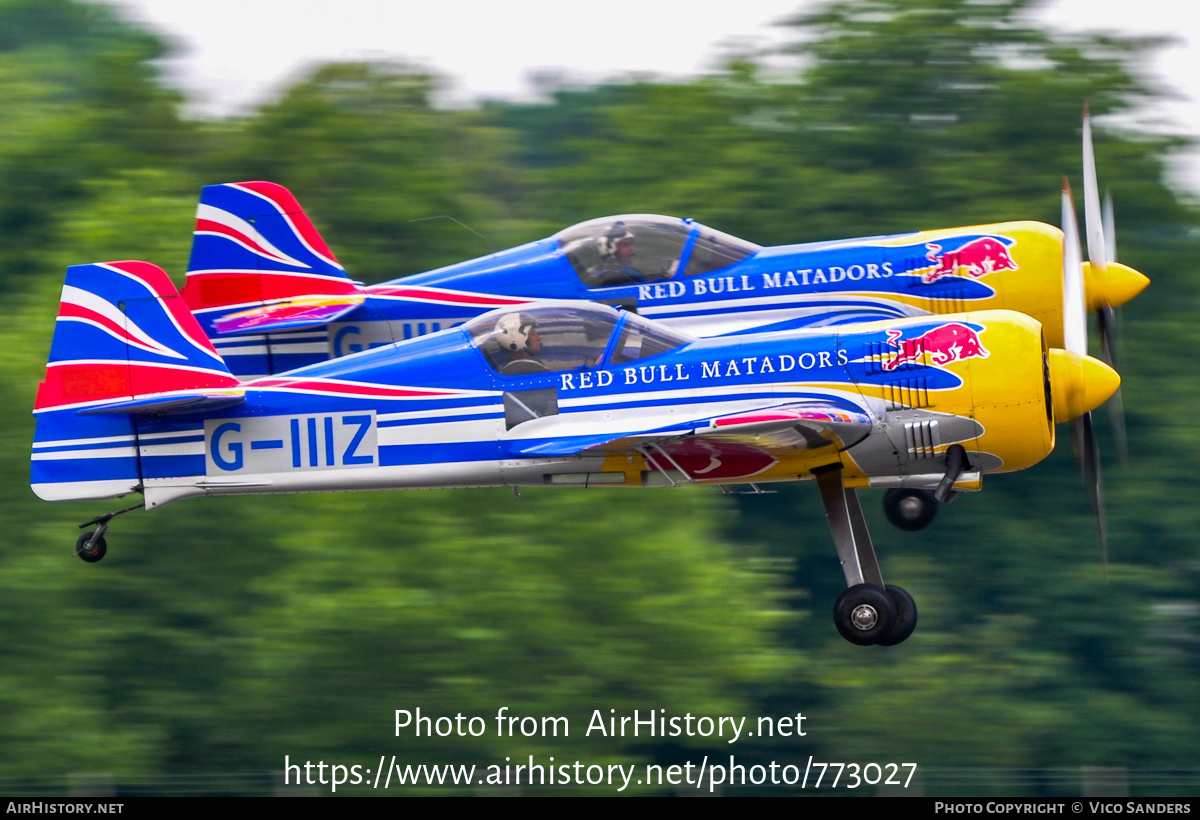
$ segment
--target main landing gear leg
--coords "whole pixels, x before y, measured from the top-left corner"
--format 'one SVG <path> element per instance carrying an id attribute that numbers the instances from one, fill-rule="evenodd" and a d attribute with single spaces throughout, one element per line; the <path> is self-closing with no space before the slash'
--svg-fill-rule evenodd
<path id="1" fill-rule="evenodd" d="M 107 545 L 104 536 L 108 530 L 111 519 L 117 516 L 142 508 L 143 504 L 139 503 L 119 510 L 96 517 L 79 525 L 80 530 L 99 523 L 99 528 L 94 531 L 81 534 L 77 540 L 75 548 L 76 554 L 84 561 L 90 563 L 98 562 L 106 555 Z"/>
<path id="2" fill-rule="evenodd" d="M 898 587 L 885 587 L 865 519 L 855 491 L 843 485 L 840 464 L 817 469 L 814 473 L 821 495 L 848 587 L 837 599 L 834 609 L 835 626 L 845 639 L 859 645 L 895 645 L 907 639 L 915 629 L 917 617 L 915 602 L 907 592 Z"/>

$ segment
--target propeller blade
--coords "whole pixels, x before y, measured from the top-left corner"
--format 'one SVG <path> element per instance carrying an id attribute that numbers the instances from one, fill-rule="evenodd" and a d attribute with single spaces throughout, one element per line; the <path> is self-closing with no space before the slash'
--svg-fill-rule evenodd
<path id="1" fill-rule="evenodd" d="M 1069 351 L 1086 356 L 1088 351 L 1086 289 L 1081 258 L 1082 253 L 1072 196 L 1068 182 L 1064 179 L 1062 226 L 1064 237 L 1063 265 L 1064 287 L 1064 347 Z M 1085 188 L 1090 188 L 1093 208 L 1086 209 L 1091 217 L 1088 221 L 1089 229 L 1098 228 L 1100 211 L 1096 188 L 1094 159 L 1092 155 L 1090 129 L 1085 111 L 1084 133 Z M 1103 361 L 1115 369 L 1115 312 L 1108 303 L 1099 305 L 1098 320 Z M 1118 395 L 1111 403 L 1109 411 L 1122 460 L 1127 460 L 1127 450 L 1123 406 Z M 1104 264 L 1105 243 L 1104 234 L 1089 230 L 1089 252 L 1094 272 L 1097 258 Z M 1098 234 L 1094 243 L 1092 233 Z"/>
<path id="2" fill-rule="evenodd" d="M 1063 258 L 1063 312 L 1065 349 L 1087 359 L 1088 348 L 1087 329 L 1087 309 L 1079 232 L 1069 182 L 1064 178 L 1062 206 L 1062 228 L 1064 235 Z M 1107 535 L 1100 472 L 1099 456 L 1090 405 L 1087 410 L 1071 420 L 1072 439 L 1076 458 L 1092 510 L 1097 520 L 1101 551 L 1107 577 Z M 1089 255 L 1093 269 L 1104 270 L 1104 238 L 1101 232 L 1099 205 L 1096 189 L 1094 157 L 1091 148 L 1091 132 L 1085 107 L 1084 121 L 1085 213 L 1089 235 Z M 1081 386 L 1085 393 L 1089 380 L 1085 377 Z M 1095 197 L 1094 216 L 1091 201 Z M 1104 368 L 1098 362 L 1093 367 Z M 1089 400 L 1084 406 L 1094 404 Z"/>
<path id="3" fill-rule="evenodd" d="M 1114 308 L 1106 306 L 1097 312 L 1098 326 L 1100 338 L 1101 356 L 1106 363 L 1115 368 L 1117 367 L 1115 342 L 1116 324 L 1116 312 Z"/>
<path id="4" fill-rule="evenodd" d="M 1110 423 L 1117 446 L 1121 464 L 1128 464 L 1128 444 L 1125 417 L 1120 390 L 1118 389 L 1107 403 Z M 1106 306 L 1098 314 L 1102 359 L 1115 370 L 1117 368 L 1115 339 L 1117 319 L 1115 309 Z"/>
<path id="5" fill-rule="evenodd" d="M 1107 272 L 1106 233 L 1104 229 L 1099 197 L 1097 176 L 1089 114 L 1085 103 L 1083 118 L 1083 165 L 1085 230 L 1087 235 L 1088 257 L 1092 267 L 1102 276 Z"/>
<path id="6" fill-rule="evenodd" d="M 1127 465 L 1129 460 L 1128 441 L 1125 417 L 1121 395 L 1119 391 L 1113 395 L 1108 404 L 1109 417 L 1118 450 L 1118 456 L 1122 465 Z"/>
<path id="7" fill-rule="evenodd" d="M 1098 188 L 1090 124 L 1085 106 L 1083 125 L 1083 138 L 1085 230 L 1088 244 L 1089 260 L 1084 266 L 1084 286 L 1088 311 L 1099 311 L 1106 307 L 1117 307 L 1137 296 L 1150 282 L 1143 274 L 1116 261 L 1115 225 L 1111 194 L 1107 192 L 1103 208 L 1099 205 Z"/>
<path id="8" fill-rule="evenodd" d="M 1069 183 L 1064 176 L 1062 199 L 1063 261 L 1063 298 L 1064 346 L 1067 351 L 1087 356 L 1087 341 L 1086 306 L 1079 235 L 1074 206 Z"/>
<path id="9" fill-rule="evenodd" d="M 1106 362 L 1115 368 L 1117 364 L 1117 342 L 1118 328 L 1115 310 L 1111 305 L 1103 305 L 1099 312 L 1099 329 L 1102 354 Z M 1115 220 L 1111 190 L 1106 190 L 1103 206 L 1102 221 L 1106 262 L 1117 262 L 1115 231 Z"/>
<path id="10" fill-rule="evenodd" d="M 1105 247 L 1107 261 L 1113 262 L 1117 261 L 1117 257 L 1115 233 L 1115 220 L 1111 190 L 1106 190 L 1103 208 L 1102 223 L 1104 234 L 1106 240 Z"/>
<path id="11" fill-rule="evenodd" d="M 1092 415 L 1089 411 L 1071 422 L 1073 446 L 1091 508 L 1096 518 L 1106 578 L 1108 573 L 1108 556 L 1106 522 L 1101 478 L 1099 453 L 1095 435 Z"/>
<path id="12" fill-rule="evenodd" d="M 1117 353 L 1119 333 L 1118 317 L 1115 308 L 1104 304 L 1098 314 L 1098 322 L 1102 357 L 1112 368 L 1117 369 Z M 1121 465 L 1128 464 L 1129 456 L 1127 430 L 1122 398 L 1119 389 L 1108 402 L 1108 413 Z M 1103 234 L 1105 239 L 1105 251 L 1107 262 L 1115 263 L 1117 259 L 1114 207 L 1111 190 L 1106 190 L 1102 211 Z"/>

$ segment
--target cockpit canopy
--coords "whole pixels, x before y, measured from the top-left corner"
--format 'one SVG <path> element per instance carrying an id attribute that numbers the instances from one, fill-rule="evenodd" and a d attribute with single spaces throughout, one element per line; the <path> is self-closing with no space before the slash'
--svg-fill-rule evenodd
<path id="1" fill-rule="evenodd" d="M 600 218 L 581 223 L 559 232 L 555 237 L 581 280 L 591 289 L 657 281 L 677 276 L 682 271 L 683 276 L 694 276 L 729 266 L 758 251 L 759 246 L 706 227 L 689 219 L 635 214 Z"/>
<path id="2" fill-rule="evenodd" d="M 493 369 L 505 376 L 513 376 L 587 369 L 603 365 L 608 352 L 608 364 L 617 365 L 652 357 L 694 341 L 689 336 L 661 326 L 634 314 L 620 312 L 610 307 L 584 302 L 542 302 L 490 312 L 465 323 L 473 345 L 481 352 Z M 609 351 L 614 332 L 619 334 Z"/>

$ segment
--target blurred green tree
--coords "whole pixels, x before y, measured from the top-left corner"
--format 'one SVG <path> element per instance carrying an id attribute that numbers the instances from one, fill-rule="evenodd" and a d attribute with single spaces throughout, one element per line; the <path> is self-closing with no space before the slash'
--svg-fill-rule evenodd
<path id="1" fill-rule="evenodd" d="M 402 64 L 334 64 L 321 67 L 222 140 L 223 146 L 202 164 L 208 180 L 267 179 L 291 187 L 314 218 L 353 277 L 375 282 L 486 254 L 516 241 L 502 205 L 489 189 L 510 186 L 506 145 L 507 135 L 477 123 L 474 115 L 436 110 L 429 99 L 441 80 Z M 484 239 L 469 232 L 477 226 L 487 228 Z"/>
<path id="2" fill-rule="evenodd" d="M 100 5 L 59 0 L 6 0 L 0 3 L 0 85 L 6 90 L 0 102 L 0 117 L 6 125 L 0 133 L 0 288 L 11 289 L 14 275 L 29 275 L 40 270 L 41 256 L 59 238 L 56 232 L 60 216 L 87 196 L 86 181 L 123 169 L 157 164 L 180 157 L 188 144 L 191 128 L 177 117 L 178 94 L 161 87 L 151 62 L 166 52 L 161 40 L 121 20 L 111 9 Z"/>

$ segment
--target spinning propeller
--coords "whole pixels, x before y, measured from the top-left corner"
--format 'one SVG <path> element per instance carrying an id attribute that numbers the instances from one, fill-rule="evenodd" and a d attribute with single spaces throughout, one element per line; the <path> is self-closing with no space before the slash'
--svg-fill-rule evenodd
<path id="1" fill-rule="evenodd" d="M 1097 517 L 1102 555 L 1107 569 L 1107 542 L 1099 454 L 1091 411 L 1110 397 L 1109 411 L 1122 460 L 1127 457 L 1124 414 L 1118 390 L 1120 380 L 1115 371 L 1116 321 L 1114 308 L 1135 297 L 1150 281 L 1138 272 L 1116 262 L 1114 223 L 1111 196 L 1106 197 L 1105 208 L 1101 210 L 1089 114 L 1085 105 L 1083 116 L 1084 209 L 1089 261 L 1085 266 L 1071 191 L 1065 177 L 1062 198 L 1063 260 L 1063 314 L 1065 351 L 1051 351 L 1050 363 L 1055 420 L 1070 420 L 1073 445 L 1093 512 Z M 1097 311 L 1101 353 L 1106 365 L 1088 356 L 1087 311 Z"/>
<path id="2" fill-rule="evenodd" d="M 1081 248 L 1073 200 L 1069 184 L 1064 177 L 1062 204 L 1064 301 L 1063 310 L 1065 351 L 1051 350 L 1050 364 L 1055 421 L 1070 420 L 1074 449 L 1091 505 L 1098 522 L 1102 554 L 1107 567 L 1107 540 L 1101 484 L 1099 457 L 1091 411 L 1117 391 L 1120 378 L 1112 368 L 1088 356 L 1087 313 Z"/>
<path id="3" fill-rule="evenodd" d="M 1089 113 L 1085 103 L 1083 119 L 1084 206 L 1089 262 L 1083 266 L 1087 310 L 1097 312 L 1101 354 L 1107 364 L 1116 368 L 1117 322 L 1115 308 L 1130 300 L 1148 285 L 1149 281 L 1144 275 L 1116 261 L 1115 226 L 1111 194 L 1106 194 L 1103 210 L 1101 208 Z M 1125 420 L 1121 398 L 1118 391 L 1109 403 L 1110 418 L 1122 463 L 1128 459 L 1128 451 Z M 1086 328 L 1083 342 L 1086 347 Z"/>

